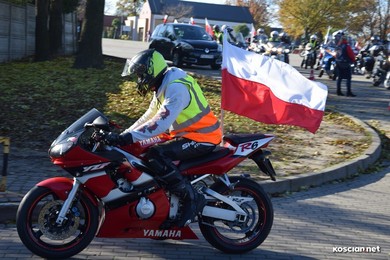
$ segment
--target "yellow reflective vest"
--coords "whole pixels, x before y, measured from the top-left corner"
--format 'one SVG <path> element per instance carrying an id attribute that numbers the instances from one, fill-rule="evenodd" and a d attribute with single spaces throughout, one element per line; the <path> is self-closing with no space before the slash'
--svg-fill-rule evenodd
<path id="1" fill-rule="evenodd" d="M 188 87 L 191 99 L 190 103 L 178 116 L 173 124 L 173 131 L 170 132 L 171 136 L 182 137 L 199 142 L 205 142 L 215 144 L 220 144 L 222 137 L 222 133 L 219 121 L 218 120 L 211 110 L 209 105 L 199 85 L 191 76 L 187 75 L 188 76 L 173 81 L 170 83 L 181 83 Z"/>

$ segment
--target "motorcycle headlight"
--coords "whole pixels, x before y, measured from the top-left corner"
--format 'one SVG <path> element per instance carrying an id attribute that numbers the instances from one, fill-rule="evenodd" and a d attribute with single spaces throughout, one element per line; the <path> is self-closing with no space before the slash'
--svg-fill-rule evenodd
<path id="1" fill-rule="evenodd" d="M 67 141 L 60 143 L 56 144 L 54 147 L 50 148 L 49 153 L 50 156 L 53 157 L 60 157 L 67 153 L 74 145 L 75 144 L 74 140 L 70 139 L 67 140 Z"/>
<path id="2" fill-rule="evenodd" d="M 283 49 L 282 48 L 278 48 L 278 53 L 282 53 L 283 51 Z"/>
<path id="3" fill-rule="evenodd" d="M 288 54 L 289 52 L 290 54 L 290 49 L 284 49 L 284 53 Z"/>
<path id="4" fill-rule="evenodd" d="M 270 50 L 273 52 L 277 52 L 277 48 L 275 47 L 274 47 Z"/>

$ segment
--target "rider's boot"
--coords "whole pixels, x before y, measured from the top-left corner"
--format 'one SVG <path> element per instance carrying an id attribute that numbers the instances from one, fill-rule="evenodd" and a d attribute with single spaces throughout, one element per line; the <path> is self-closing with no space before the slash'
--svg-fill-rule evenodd
<path id="1" fill-rule="evenodd" d="M 150 160 L 149 164 L 155 171 L 159 169 L 158 173 L 160 178 L 166 185 L 166 189 L 170 192 L 176 195 L 181 199 L 183 204 L 182 209 L 182 213 L 180 218 L 175 224 L 180 227 L 183 227 L 194 221 L 198 213 L 202 211 L 206 203 L 206 200 L 204 196 L 196 191 L 190 183 L 188 179 L 184 178 L 179 171 L 174 165 L 163 165 L 158 162 L 154 160 Z"/>

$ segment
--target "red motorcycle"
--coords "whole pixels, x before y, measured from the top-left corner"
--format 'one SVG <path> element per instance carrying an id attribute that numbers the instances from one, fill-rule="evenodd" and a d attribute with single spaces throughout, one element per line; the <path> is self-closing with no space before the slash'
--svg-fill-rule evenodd
<path id="1" fill-rule="evenodd" d="M 52 144 L 49 150 L 49 154 L 53 163 L 61 167 L 73 176 L 73 180 L 68 178 L 60 177 L 50 178 L 35 185 L 24 197 L 17 211 L 17 230 L 20 238 L 24 245 L 35 254 L 45 258 L 67 258 L 77 254 L 87 247 L 94 237 L 116 238 L 187 239 L 198 239 L 190 226 L 179 228 L 173 225 L 167 229 L 161 228 L 162 224 L 180 217 L 182 206 L 181 198 L 164 190 L 164 186 L 147 166 L 144 153 L 150 146 L 170 139 L 168 135 L 163 135 L 122 147 L 110 146 L 104 143 L 102 136 L 115 126 L 105 115 L 93 108 L 67 128 Z M 214 247 L 224 252 L 237 254 L 246 252 L 256 248 L 267 238 L 273 223 L 273 209 L 270 199 L 260 185 L 246 176 L 229 177 L 226 173 L 247 158 L 254 160 L 261 170 L 275 181 L 275 173 L 268 157 L 270 152 L 263 150 L 275 136 L 259 134 L 224 135 L 224 142 L 208 155 L 176 163 L 184 176 L 189 179 L 196 190 L 205 196 L 207 203 L 197 219 L 202 235 Z"/>

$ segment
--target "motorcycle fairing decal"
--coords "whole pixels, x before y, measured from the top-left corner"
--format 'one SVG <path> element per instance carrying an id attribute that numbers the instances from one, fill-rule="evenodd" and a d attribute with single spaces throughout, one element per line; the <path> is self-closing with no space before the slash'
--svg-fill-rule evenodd
<path id="1" fill-rule="evenodd" d="M 94 165 L 90 165 L 90 166 L 83 167 L 83 172 L 88 172 L 100 170 L 102 169 L 111 163 L 112 162 L 107 162 L 103 163 Z"/>
<path id="2" fill-rule="evenodd" d="M 238 146 L 234 154 L 236 156 L 246 156 L 258 149 L 262 147 L 264 145 L 271 141 L 274 137 L 267 137 L 269 138 L 265 138 L 256 140 L 253 141 L 240 144 Z"/>
<path id="3" fill-rule="evenodd" d="M 148 229 L 144 229 L 143 232 L 144 237 L 152 237 L 169 238 L 173 238 L 171 239 L 177 238 L 181 238 L 182 234 L 181 230 L 164 230 Z"/>
<path id="4" fill-rule="evenodd" d="M 124 197 L 128 195 L 128 193 L 125 193 L 116 188 L 116 189 L 111 190 L 105 197 L 101 198 L 103 202 L 107 203 L 111 201 L 116 200 L 116 199 Z"/>
<path id="5" fill-rule="evenodd" d="M 90 179 L 105 175 L 106 175 L 106 172 L 104 171 L 100 171 L 92 174 L 84 175 L 80 177 L 77 177 L 77 178 L 80 182 L 84 184 L 85 183 Z"/>
<path id="6" fill-rule="evenodd" d="M 162 141 L 160 137 L 158 136 L 154 136 L 156 137 L 152 137 L 148 139 L 140 141 L 139 142 L 141 146 L 148 146 L 152 144 L 158 143 Z"/>

